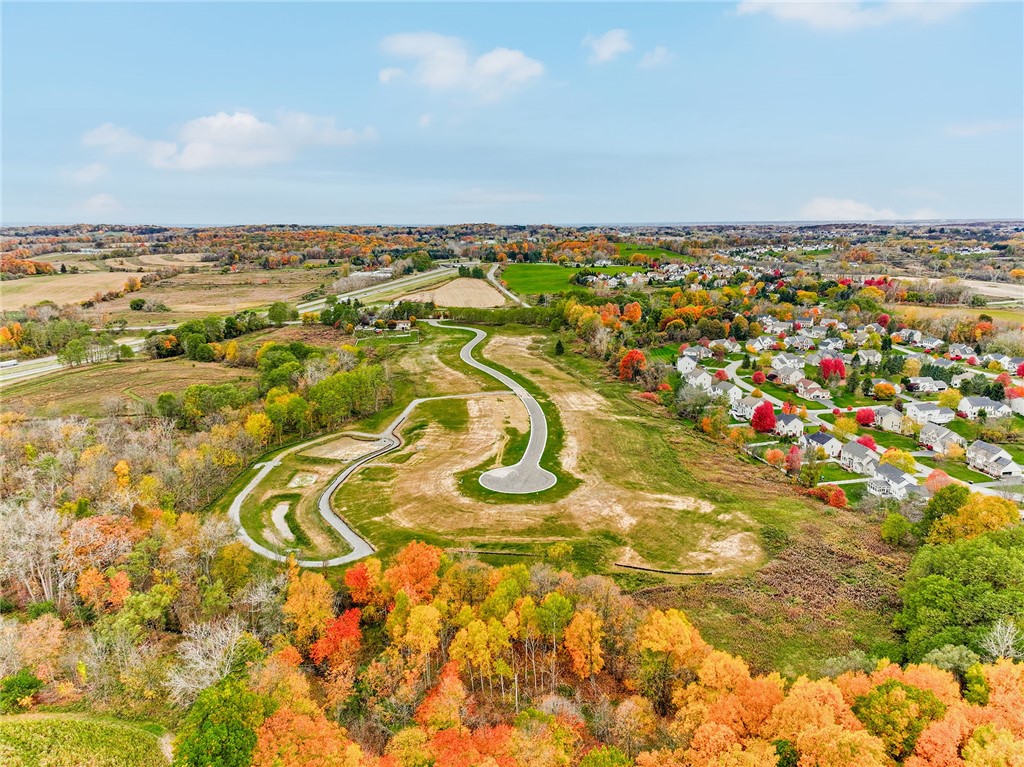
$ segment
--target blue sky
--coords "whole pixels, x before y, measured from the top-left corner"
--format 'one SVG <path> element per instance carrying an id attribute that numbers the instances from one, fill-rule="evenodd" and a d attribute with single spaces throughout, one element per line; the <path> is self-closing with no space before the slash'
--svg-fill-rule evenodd
<path id="1" fill-rule="evenodd" d="M 3 223 L 90 222 L 188 224 L 272 223 L 643 222 L 918 218 L 1024 218 L 1024 60 L 1020 43 L 1024 4 L 1018 3 L 705 2 L 707 3 L 333 4 L 224 3 L 3 4 Z"/>

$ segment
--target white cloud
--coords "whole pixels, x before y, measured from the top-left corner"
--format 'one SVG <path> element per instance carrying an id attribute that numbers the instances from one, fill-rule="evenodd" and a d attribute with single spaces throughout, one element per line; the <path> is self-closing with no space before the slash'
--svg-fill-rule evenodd
<path id="1" fill-rule="evenodd" d="M 423 113 L 419 118 L 417 122 L 418 126 L 422 128 L 429 127 L 432 123 L 433 119 L 433 115 L 429 113 Z"/>
<path id="2" fill-rule="evenodd" d="M 407 73 L 394 67 L 380 70 L 378 77 L 386 85 L 401 75 L 408 74 L 414 82 L 436 91 L 468 92 L 486 101 L 493 101 L 543 75 L 545 69 L 543 63 L 528 56 L 520 50 L 498 47 L 474 57 L 463 39 L 428 32 L 396 34 L 383 38 L 380 49 L 386 54 L 414 61 L 412 72 Z"/>
<path id="3" fill-rule="evenodd" d="M 105 175 L 109 169 L 102 163 L 94 162 L 69 172 L 67 175 L 75 184 L 85 185 L 93 183 Z"/>
<path id="4" fill-rule="evenodd" d="M 802 23 L 814 28 L 832 30 L 846 30 L 877 26 L 900 21 L 931 23 L 942 21 L 955 15 L 972 3 L 959 0 L 889 0 L 879 3 L 864 3 L 857 0 L 742 0 L 737 7 L 737 11 L 740 15 L 765 13 L 782 20 Z"/>
<path id="5" fill-rule="evenodd" d="M 215 167 L 251 167 L 288 161 L 304 147 L 346 146 L 375 137 L 371 128 L 363 131 L 336 128 L 335 119 L 294 112 L 282 113 L 276 122 L 266 122 L 247 112 L 240 111 L 230 114 L 224 112 L 194 119 L 184 124 L 177 133 L 177 142 L 145 139 L 122 127 L 107 123 L 82 135 L 85 146 L 101 149 L 112 155 L 132 155 L 155 167 L 189 170 L 196 170 Z"/>
<path id="6" fill-rule="evenodd" d="M 946 133 L 951 136 L 962 138 L 971 138 L 991 135 L 1017 129 L 1021 126 L 1021 120 L 984 120 L 980 121 L 968 122 L 954 124 L 947 126 Z"/>
<path id="7" fill-rule="evenodd" d="M 876 208 L 867 204 L 848 199 L 818 197 L 805 204 L 800 211 L 798 219 L 808 221 L 860 221 L 937 219 L 935 212 L 929 209 L 922 209 L 910 214 L 901 214 L 889 208 Z"/>
<path id="8" fill-rule="evenodd" d="M 637 66 L 643 69 L 652 69 L 664 66 L 670 63 L 674 58 L 673 54 L 665 47 L 659 45 L 644 54 Z"/>
<path id="9" fill-rule="evenodd" d="M 101 215 L 114 213 L 122 209 L 115 197 L 107 193 L 100 193 L 90 197 L 78 205 L 77 208 L 82 213 L 93 215 Z"/>
<path id="10" fill-rule="evenodd" d="M 582 45 L 590 50 L 589 63 L 594 64 L 606 63 L 613 60 L 622 54 L 631 51 L 633 46 L 630 40 L 628 31 L 624 29 L 612 29 L 602 35 L 595 37 L 589 34 L 583 40 Z"/>

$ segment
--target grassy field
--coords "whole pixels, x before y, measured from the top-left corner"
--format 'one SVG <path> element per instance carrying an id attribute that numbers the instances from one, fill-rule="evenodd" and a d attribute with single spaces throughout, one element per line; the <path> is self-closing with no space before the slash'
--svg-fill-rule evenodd
<path id="1" fill-rule="evenodd" d="M 920 457 L 915 459 L 921 464 L 930 468 L 936 468 L 945 472 L 951 477 L 962 480 L 966 482 L 991 482 L 993 478 L 971 469 L 962 463 L 928 457 Z"/>
<path id="2" fill-rule="evenodd" d="M 14 716 L 0 716 L 0 763 L 7 767 L 154 767 L 169 764 L 168 746 L 162 747 L 161 736 L 164 730 L 156 725 L 141 725 L 110 719 L 90 718 L 78 715 L 50 714 L 26 714 Z"/>
<path id="3" fill-rule="evenodd" d="M 102 415 L 108 400 L 136 401 L 154 401 L 159 394 L 167 391 L 179 393 L 189 386 L 196 383 L 246 385 L 253 380 L 254 370 L 232 368 L 216 363 L 200 363 L 180 358 L 170 358 L 162 360 L 140 360 L 125 362 L 106 362 L 79 368 L 69 368 L 37 378 L 4 386 L 2 396 L 4 409 L 18 409 L 35 416 L 50 417 L 77 414 L 94 417 Z"/>
<path id="4" fill-rule="evenodd" d="M 7 311 L 19 309 L 37 304 L 43 301 L 51 301 L 59 305 L 67 303 L 77 303 L 91 298 L 95 293 L 121 289 L 132 274 L 119 272 L 93 271 L 87 273 L 69 274 L 39 275 L 3 282 L 3 309 Z M 127 308 L 128 299 L 124 299 Z"/>
<path id="5" fill-rule="evenodd" d="M 959 306 L 945 307 L 940 306 L 930 307 L 903 305 L 890 305 L 890 310 L 908 319 L 920 318 L 953 317 L 957 319 L 965 319 L 976 320 L 979 314 L 987 314 L 998 322 L 1006 323 L 1016 326 L 1024 325 L 1024 308 L 999 308 L 991 307 L 971 308 Z"/>
<path id="6" fill-rule="evenodd" d="M 532 295 L 558 293 L 574 287 L 570 282 L 571 277 L 583 269 L 574 267 L 564 267 L 553 264 L 510 264 L 500 275 L 511 291 L 525 295 Z M 604 274 L 616 274 L 639 271 L 641 267 L 606 267 L 598 268 L 588 267 L 588 269 Z"/>
<path id="7" fill-rule="evenodd" d="M 638 253 L 646 256 L 654 260 L 670 260 L 695 261 L 693 257 L 678 254 L 661 248 L 649 246 L 643 246 L 630 243 L 614 243 L 619 255 L 626 255 L 631 256 Z"/>

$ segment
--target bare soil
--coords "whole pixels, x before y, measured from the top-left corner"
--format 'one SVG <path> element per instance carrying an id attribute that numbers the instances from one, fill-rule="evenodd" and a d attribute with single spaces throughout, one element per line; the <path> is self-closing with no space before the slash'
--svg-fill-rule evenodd
<path id="1" fill-rule="evenodd" d="M 420 302 L 433 302 L 436 306 L 451 307 L 489 308 L 503 306 L 506 302 L 505 297 L 486 281 L 472 278 L 458 278 L 439 287 L 422 290 L 403 296 L 401 300 Z"/>

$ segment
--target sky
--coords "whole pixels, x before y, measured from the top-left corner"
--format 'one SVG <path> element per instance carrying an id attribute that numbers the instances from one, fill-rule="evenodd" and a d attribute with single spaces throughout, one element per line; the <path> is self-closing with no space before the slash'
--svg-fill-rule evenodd
<path id="1" fill-rule="evenodd" d="M 1024 218 L 1024 2 L 730 2 L 672 3 L 2 3 L 2 223 L 306 224 L 607 223 L 1001 218 Z"/>

